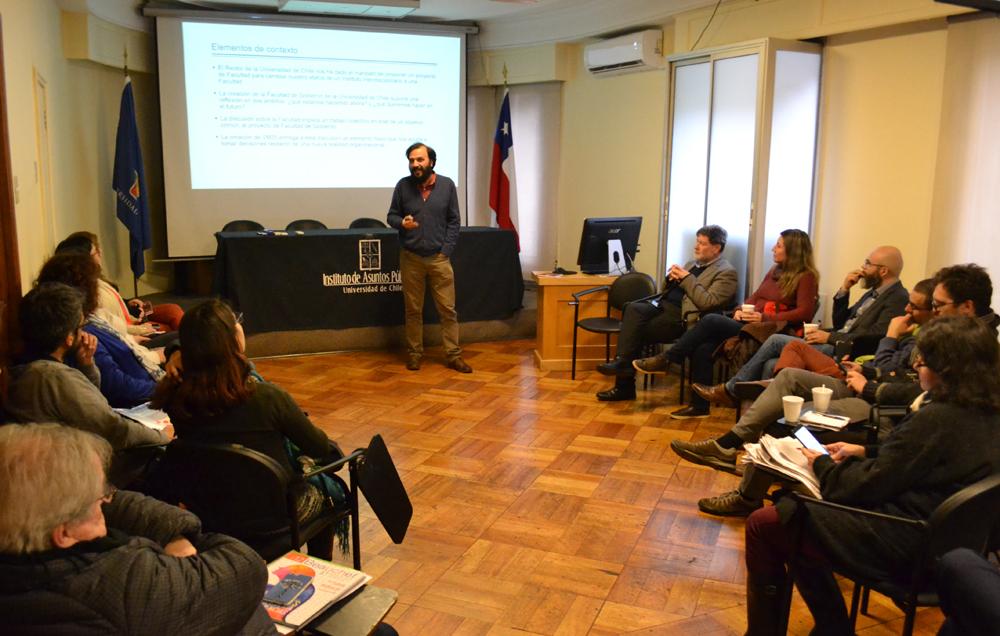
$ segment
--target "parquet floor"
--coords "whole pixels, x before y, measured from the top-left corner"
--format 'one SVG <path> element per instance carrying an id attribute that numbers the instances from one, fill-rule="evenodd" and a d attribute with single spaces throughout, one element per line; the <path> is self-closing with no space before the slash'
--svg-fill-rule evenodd
<path id="1" fill-rule="evenodd" d="M 398 590 L 399 600 L 387 619 L 404 635 L 423 634 L 495 635 L 506 634 L 742 634 L 746 628 L 742 519 L 721 519 L 698 513 L 696 499 L 735 488 L 737 478 L 679 460 L 668 447 L 672 438 L 699 439 L 720 434 L 732 425 L 733 410 L 718 409 L 706 420 L 675 421 L 667 415 L 678 403 L 675 379 L 642 393 L 635 403 L 599 403 L 592 395 L 610 382 L 595 372 L 580 373 L 574 382 L 567 372 L 541 372 L 532 365 L 533 339 L 469 345 L 464 355 L 476 372 L 466 376 L 446 369 L 432 350 L 418 373 L 405 370 L 402 355 L 389 352 L 360 352 L 256 361 L 262 375 L 286 388 L 319 426 L 347 450 L 362 446 L 377 432 L 384 436 L 412 500 L 415 513 L 405 542 L 394 546 L 369 511 L 362 523 L 363 569 L 375 577 L 374 584 Z M 872 594 L 871 616 L 859 618 L 859 634 L 899 634 L 903 616 L 889 601 Z M 796 596 L 789 632 L 806 635 L 813 625 L 808 612 Z M 919 612 L 916 634 L 935 634 L 942 617 L 937 610 Z"/>

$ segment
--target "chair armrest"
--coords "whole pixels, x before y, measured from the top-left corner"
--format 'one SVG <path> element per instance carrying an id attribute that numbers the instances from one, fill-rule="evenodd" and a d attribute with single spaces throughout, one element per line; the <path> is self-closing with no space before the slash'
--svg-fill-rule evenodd
<path id="1" fill-rule="evenodd" d="M 306 472 L 301 475 L 302 479 L 307 479 L 313 476 L 329 472 L 335 472 L 345 465 L 354 462 L 365 454 L 365 449 L 359 449 L 348 455 L 328 464 L 314 468 Z"/>
<path id="2" fill-rule="evenodd" d="M 602 286 L 596 287 L 572 293 L 573 298 L 577 301 L 583 296 L 591 294 L 596 292 L 607 291 L 611 288 L 607 284 Z M 574 304 L 572 301 L 570 304 Z"/>
<path id="3" fill-rule="evenodd" d="M 860 516 L 913 526 L 923 529 L 928 529 L 928 524 L 926 521 L 893 515 L 867 510 L 833 502 L 811 498 L 792 491 L 790 495 L 799 505 L 814 505 Z"/>

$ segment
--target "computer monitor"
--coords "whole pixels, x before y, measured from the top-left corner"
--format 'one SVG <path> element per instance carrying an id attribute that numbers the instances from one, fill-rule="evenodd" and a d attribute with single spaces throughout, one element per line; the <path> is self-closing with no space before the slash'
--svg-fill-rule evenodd
<path id="1" fill-rule="evenodd" d="M 627 217 L 588 218 L 584 220 L 577 263 L 583 273 L 596 274 L 605 274 L 609 272 L 607 240 L 617 239 L 621 241 L 626 263 L 621 264 L 625 270 L 632 270 L 637 250 L 642 218 L 637 216 Z"/>

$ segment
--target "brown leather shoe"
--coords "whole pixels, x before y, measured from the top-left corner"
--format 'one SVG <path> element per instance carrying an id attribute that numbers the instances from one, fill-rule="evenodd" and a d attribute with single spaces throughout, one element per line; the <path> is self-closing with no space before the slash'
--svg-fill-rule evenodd
<path id="1" fill-rule="evenodd" d="M 633 360 L 632 363 L 633 368 L 640 373 L 645 374 L 666 375 L 669 368 L 669 361 L 664 353 L 655 356 Z"/>
<path id="2" fill-rule="evenodd" d="M 420 369 L 421 365 L 421 356 L 417 354 L 410 354 L 406 363 L 406 369 L 412 371 L 416 371 Z"/>
<path id="3" fill-rule="evenodd" d="M 737 404 L 736 400 L 731 396 L 727 392 L 724 384 L 720 384 L 709 387 L 695 382 L 692 386 L 695 393 L 712 404 L 730 408 L 735 408 Z"/>
<path id="4" fill-rule="evenodd" d="M 447 362 L 447 367 L 451 369 L 455 370 L 461 373 L 472 373 L 473 370 L 461 357 L 457 357 L 452 359 Z"/>

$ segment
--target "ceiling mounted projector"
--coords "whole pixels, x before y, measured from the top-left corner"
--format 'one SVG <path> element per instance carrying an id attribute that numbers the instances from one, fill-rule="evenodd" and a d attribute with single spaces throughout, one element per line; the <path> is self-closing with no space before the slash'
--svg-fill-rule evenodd
<path id="1" fill-rule="evenodd" d="M 420 0 L 308 0 L 280 0 L 278 7 L 279 12 L 333 15 L 349 15 L 353 16 L 398 18 L 403 17 L 420 8 Z"/>

